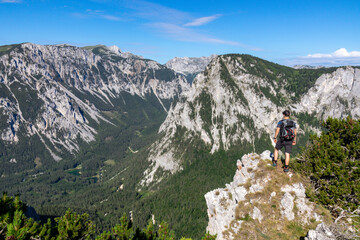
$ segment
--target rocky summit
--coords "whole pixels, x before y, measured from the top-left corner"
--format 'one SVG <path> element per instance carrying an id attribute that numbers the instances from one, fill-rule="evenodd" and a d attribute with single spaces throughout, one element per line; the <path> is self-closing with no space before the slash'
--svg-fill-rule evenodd
<path id="1" fill-rule="evenodd" d="M 286 174 L 282 172 L 281 166 L 274 168 L 271 164 L 270 156 L 270 151 L 265 151 L 260 155 L 253 153 L 244 155 L 241 160 L 237 160 L 237 168 L 232 183 L 226 184 L 226 188 L 219 188 L 205 194 L 206 203 L 207 203 L 209 222 L 206 230 L 213 235 L 217 235 L 217 239 L 259 239 L 263 238 L 268 239 L 298 239 L 305 234 L 307 230 L 314 228 L 319 224 L 330 223 L 331 219 L 329 211 L 312 202 L 307 199 L 305 194 L 306 188 L 309 184 L 305 179 L 294 173 Z M 311 230 L 309 239 L 320 239 L 311 237 L 316 235 L 315 230 Z"/>

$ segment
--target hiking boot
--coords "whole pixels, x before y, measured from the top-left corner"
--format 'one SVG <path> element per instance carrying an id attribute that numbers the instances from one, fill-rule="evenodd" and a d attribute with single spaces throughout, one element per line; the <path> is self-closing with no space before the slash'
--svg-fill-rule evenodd
<path id="1" fill-rule="evenodd" d="M 273 160 L 272 161 L 272 166 L 275 167 L 277 166 L 277 161 Z"/>
<path id="2" fill-rule="evenodd" d="M 274 160 L 274 154 L 272 153 L 270 153 L 270 157 L 272 160 L 272 166 L 275 167 L 277 166 L 277 162 L 278 161 Z"/>
<path id="3" fill-rule="evenodd" d="M 283 171 L 286 173 L 289 172 L 289 166 L 285 166 Z"/>

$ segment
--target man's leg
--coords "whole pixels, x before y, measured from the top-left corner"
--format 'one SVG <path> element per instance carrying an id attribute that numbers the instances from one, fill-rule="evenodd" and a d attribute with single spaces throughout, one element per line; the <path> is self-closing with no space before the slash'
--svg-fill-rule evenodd
<path id="1" fill-rule="evenodd" d="M 288 172 L 289 170 L 290 154 L 292 151 L 292 142 L 287 142 L 285 146 L 285 163 L 284 172 Z"/>
<path id="2" fill-rule="evenodd" d="M 285 165 L 288 166 L 289 165 L 290 157 L 290 153 L 286 153 L 285 151 Z"/>
<path id="3" fill-rule="evenodd" d="M 275 148 L 274 153 L 274 160 L 277 161 L 278 157 L 278 149 Z"/>

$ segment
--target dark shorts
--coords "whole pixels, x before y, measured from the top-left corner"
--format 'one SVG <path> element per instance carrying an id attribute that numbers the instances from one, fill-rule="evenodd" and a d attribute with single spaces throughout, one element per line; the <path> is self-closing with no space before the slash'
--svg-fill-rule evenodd
<path id="1" fill-rule="evenodd" d="M 285 147 L 285 153 L 291 153 L 292 151 L 292 141 L 290 141 L 278 140 L 275 147 L 278 150 L 283 149 L 281 148 Z"/>

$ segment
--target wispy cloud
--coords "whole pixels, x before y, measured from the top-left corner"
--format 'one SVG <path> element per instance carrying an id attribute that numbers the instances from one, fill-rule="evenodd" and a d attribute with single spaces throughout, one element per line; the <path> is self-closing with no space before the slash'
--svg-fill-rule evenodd
<path id="1" fill-rule="evenodd" d="M 87 9 L 85 13 L 73 13 L 73 16 L 80 18 L 99 18 L 108 20 L 113 21 L 120 21 L 122 20 L 120 17 L 112 15 L 106 14 L 104 11 L 98 10 Z"/>
<path id="2" fill-rule="evenodd" d="M 135 17 L 137 17 L 149 20 L 152 22 L 164 22 L 176 24 L 182 24 L 186 21 L 190 21 L 191 17 L 189 13 L 185 12 L 159 4 L 141 0 L 132 0 L 130 1 L 125 1 L 125 7 L 133 11 L 131 14 Z"/>
<path id="3" fill-rule="evenodd" d="M 113 21 L 118 21 L 122 20 L 122 19 L 116 16 L 109 15 L 105 15 L 103 14 L 98 16 L 101 17 L 101 18 Z"/>
<path id="4" fill-rule="evenodd" d="M 147 19 L 149 22 L 144 25 L 155 30 L 159 33 L 167 37 L 169 37 L 178 41 L 211 43 L 238 46 L 254 50 L 260 50 L 260 49 L 247 46 L 239 42 L 226 40 L 210 36 L 200 33 L 198 29 L 190 28 L 196 26 L 202 26 L 222 16 L 221 14 L 203 17 L 195 19 L 188 13 L 162 5 L 142 0 L 133 0 L 131 1 L 127 1 L 125 7 L 132 10 L 132 15 L 137 18 Z"/>
<path id="5" fill-rule="evenodd" d="M 205 34 L 201 32 L 201 27 L 223 16 L 222 14 L 215 14 L 210 16 L 206 16 L 198 18 L 194 18 L 189 12 L 185 12 L 180 10 L 168 7 L 164 5 L 143 0 L 124 0 L 120 1 L 113 1 L 121 5 L 121 8 L 126 9 L 126 20 L 138 21 L 140 18 L 143 25 L 152 31 L 156 31 L 162 35 L 179 41 L 194 42 L 198 42 L 228 45 L 236 46 L 255 51 L 262 51 L 262 49 L 246 45 L 237 41 L 227 40 L 212 36 L 212 34 Z M 92 10 L 85 13 L 87 14 L 76 14 L 77 17 L 95 17 L 118 21 L 123 20 L 115 16 L 108 15 L 102 12 Z M 103 0 L 92 0 L 102 2 Z"/>
<path id="6" fill-rule="evenodd" d="M 193 42 L 198 42 L 217 43 L 231 45 L 236 45 L 239 43 L 231 41 L 227 41 L 219 39 L 206 36 L 202 34 L 198 33 L 192 29 L 187 28 L 173 24 L 167 23 L 154 23 L 148 25 L 156 29 L 162 33 L 176 40 L 182 41 Z"/>
<path id="7" fill-rule="evenodd" d="M 23 1 L 21 0 L 0 0 L 0 3 L 20 3 Z"/>
<path id="8" fill-rule="evenodd" d="M 238 46 L 255 51 L 261 51 L 262 49 L 252 47 L 236 41 L 230 41 L 217 38 L 209 36 L 199 33 L 195 30 L 174 24 L 164 23 L 154 23 L 148 25 L 156 29 L 167 36 L 179 41 L 192 42 L 198 42 L 229 45 L 236 46 Z"/>
<path id="9" fill-rule="evenodd" d="M 188 27 L 195 26 L 201 26 L 213 21 L 221 16 L 221 14 L 217 14 L 215 15 L 209 16 L 198 18 L 188 23 L 184 24 L 184 26 L 190 26 Z"/>
<path id="10" fill-rule="evenodd" d="M 340 48 L 332 53 L 321 53 L 309 54 L 306 56 L 286 60 L 286 64 L 289 65 L 298 65 L 296 64 L 305 65 L 317 65 L 330 66 L 353 65 L 360 65 L 360 51 L 348 51 L 344 48 Z"/>

